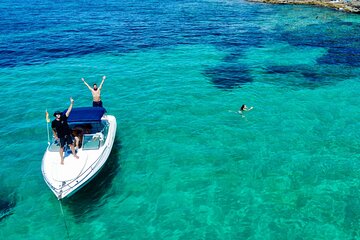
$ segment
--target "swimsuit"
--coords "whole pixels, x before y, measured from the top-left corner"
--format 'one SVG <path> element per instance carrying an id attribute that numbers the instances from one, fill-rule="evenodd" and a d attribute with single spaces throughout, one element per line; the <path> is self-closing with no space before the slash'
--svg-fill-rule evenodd
<path id="1" fill-rule="evenodd" d="M 93 107 L 103 107 L 102 102 L 101 100 L 97 102 L 93 101 Z"/>

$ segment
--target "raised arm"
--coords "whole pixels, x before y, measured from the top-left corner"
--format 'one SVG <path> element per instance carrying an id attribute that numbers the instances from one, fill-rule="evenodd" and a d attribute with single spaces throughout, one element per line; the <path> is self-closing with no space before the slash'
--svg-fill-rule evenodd
<path id="1" fill-rule="evenodd" d="M 253 107 L 249 107 L 251 108 L 244 108 L 243 111 L 249 111 L 253 109 Z"/>
<path id="2" fill-rule="evenodd" d="M 71 111 L 74 103 L 74 99 L 73 101 L 72 97 L 70 97 L 70 105 L 65 115 L 67 116 L 65 117 L 69 117 Z"/>
<path id="3" fill-rule="evenodd" d="M 85 78 L 81 78 L 81 79 L 86 86 L 87 86 L 90 91 L 92 91 L 93 90 L 84 79 Z"/>
<path id="4" fill-rule="evenodd" d="M 99 89 L 100 91 L 106 78 L 106 76 L 103 76 L 102 81 L 99 87 Z"/>

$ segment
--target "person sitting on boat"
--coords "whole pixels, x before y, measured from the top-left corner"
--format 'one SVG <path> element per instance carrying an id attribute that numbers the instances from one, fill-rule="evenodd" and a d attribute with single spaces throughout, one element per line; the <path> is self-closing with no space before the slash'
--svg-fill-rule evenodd
<path id="1" fill-rule="evenodd" d="M 91 92 L 92 93 L 93 101 L 93 107 L 103 107 L 101 99 L 100 92 L 102 88 L 104 82 L 106 78 L 106 76 L 103 76 L 102 81 L 100 84 L 99 88 L 98 88 L 96 83 L 94 84 L 92 89 L 87 82 L 86 82 L 84 78 L 81 79 Z"/>
<path id="2" fill-rule="evenodd" d="M 56 111 L 54 114 L 55 120 L 52 121 L 52 128 L 55 140 L 60 140 L 60 151 L 59 149 L 61 161 L 62 166 L 64 163 L 64 148 L 65 144 L 69 145 L 73 154 L 75 158 L 79 158 L 76 154 L 71 136 L 71 131 L 69 126 L 67 122 L 67 118 L 68 118 L 72 109 L 74 102 L 74 101 L 70 96 L 70 105 L 67 110 L 64 116 L 61 111 Z"/>
<path id="3" fill-rule="evenodd" d="M 75 147 L 75 151 L 76 150 L 80 149 L 82 144 L 81 141 L 83 133 L 82 134 L 82 129 L 78 128 L 74 128 L 72 131 L 72 135 L 74 139 L 75 145 L 74 143 Z"/>
<path id="4" fill-rule="evenodd" d="M 238 112 L 238 113 L 242 115 L 244 111 L 249 111 L 253 109 L 253 107 L 247 108 L 248 107 L 244 104 L 243 104 Z"/>

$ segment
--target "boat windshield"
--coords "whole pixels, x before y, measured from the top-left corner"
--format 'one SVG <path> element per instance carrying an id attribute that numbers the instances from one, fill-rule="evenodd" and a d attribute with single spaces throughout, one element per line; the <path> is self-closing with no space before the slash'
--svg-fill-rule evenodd
<path id="1" fill-rule="evenodd" d="M 82 140 L 83 145 L 82 143 L 83 150 L 94 150 L 98 149 L 103 146 L 106 140 L 106 138 L 108 134 L 109 123 L 106 121 L 102 121 L 101 124 L 102 127 L 97 129 L 96 131 L 91 132 L 88 134 L 84 134 Z"/>
<path id="2" fill-rule="evenodd" d="M 82 123 L 73 123 L 69 124 L 72 131 L 73 141 L 75 136 L 80 137 L 81 141 L 83 150 L 94 150 L 98 149 L 103 146 L 106 140 L 108 134 L 109 122 L 105 120 L 100 121 L 102 122 Z M 59 151 L 60 147 L 60 142 L 53 140 L 48 149 L 49 151 L 54 152 Z"/>

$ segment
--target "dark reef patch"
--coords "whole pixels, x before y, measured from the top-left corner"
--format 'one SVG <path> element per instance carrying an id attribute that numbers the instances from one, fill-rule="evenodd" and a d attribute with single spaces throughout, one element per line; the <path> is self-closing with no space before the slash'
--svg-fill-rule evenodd
<path id="1" fill-rule="evenodd" d="M 239 64 L 226 64 L 219 66 L 205 70 L 203 74 L 207 77 L 211 78 L 211 80 L 215 86 L 221 89 L 225 90 L 229 90 L 247 83 L 252 82 L 252 79 L 248 73 L 248 69 L 244 66 Z"/>
<path id="2" fill-rule="evenodd" d="M 329 49 L 327 54 L 324 56 L 318 59 L 318 63 L 323 64 L 332 64 L 334 65 L 339 64 L 346 65 L 354 67 L 360 67 L 360 45 L 355 47 L 354 48 L 355 43 L 350 46 L 346 46 L 346 47 L 343 46 L 333 47 Z"/>
<path id="3" fill-rule="evenodd" d="M 288 31 L 281 34 L 280 40 L 285 41 L 294 46 L 306 46 L 327 48 L 329 52 L 317 60 L 318 64 L 345 65 L 355 67 L 360 67 L 360 44 L 356 33 L 360 31 L 360 24 L 338 21 L 332 21 L 326 23 L 312 24 L 294 31 Z"/>
<path id="4" fill-rule="evenodd" d="M 267 73 L 284 74 L 288 75 L 289 74 L 297 75 L 301 76 L 307 80 L 306 82 L 315 82 L 319 83 L 323 81 L 323 77 L 319 71 L 314 67 L 310 67 L 305 65 L 293 65 L 291 66 L 271 66 L 267 68 Z M 291 79 L 289 82 L 291 83 Z"/>
<path id="5" fill-rule="evenodd" d="M 14 210 L 13 210 L 16 204 L 14 199 L 0 198 L 0 221 L 2 220 L 6 217 L 12 215 Z"/>
<path id="6" fill-rule="evenodd" d="M 330 84 L 352 78 L 355 78 L 357 75 L 353 68 L 349 67 L 345 67 L 340 65 L 335 66 L 333 65 L 321 64 L 317 64 L 312 66 L 306 65 L 279 66 L 268 66 L 266 69 L 266 74 L 283 75 L 288 77 L 286 81 L 281 84 L 300 86 L 310 88 L 318 87 L 324 85 Z M 273 77 L 274 81 L 276 81 L 277 77 Z"/>

